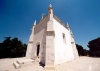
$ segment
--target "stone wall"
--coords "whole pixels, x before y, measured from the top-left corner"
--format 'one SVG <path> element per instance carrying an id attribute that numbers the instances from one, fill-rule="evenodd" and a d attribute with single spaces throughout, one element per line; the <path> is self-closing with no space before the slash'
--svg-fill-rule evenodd
<path id="1" fill-rule="evenodd" d="M 40 45 L 39 58 L 42 63 L 45 64 L 45 54 L 46 50 L 45 52 L 46 48 L 46 34 L 47 26 L 48 18 L 43 18 L 45 19 L 41 20 L 41 22 L 34 27 L 34 33 L 32 31 L 31 35 L 33 33 L 33 38 L 30 39 L 33 39 L 33 42 L 29 44 L 28 43 L 29 47 L 27 48 L 32 48 L 27 50 L 27 53 L 28 55 L 30 51 L 30 58 L 35 59 L 37 55 L 36 56 L 37 50 L 37 45 Z"/>

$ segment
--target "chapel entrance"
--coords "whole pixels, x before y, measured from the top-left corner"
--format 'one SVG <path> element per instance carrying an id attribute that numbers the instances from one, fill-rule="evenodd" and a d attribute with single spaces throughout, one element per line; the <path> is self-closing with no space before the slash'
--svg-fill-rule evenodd
<path id="1" fill-rule="evenodd" d="M 36 55 L 39 59 L 40 49 L 40 44 L 38 44 L 37 47 L 37 51 Z"/>

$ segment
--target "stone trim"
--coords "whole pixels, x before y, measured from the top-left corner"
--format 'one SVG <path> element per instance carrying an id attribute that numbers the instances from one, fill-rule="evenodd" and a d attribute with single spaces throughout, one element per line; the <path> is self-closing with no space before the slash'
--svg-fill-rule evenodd
<path id="1" fill-rule="evenodd" d="M 29 41 L 28 43 L 33 43 L 33 41 Z"/>
<path id="2" fill-rule="evenodd" d="M 46 34 L 46 36 L 55 36 L 55 32 L 53 31 L 47 31 Z"/>

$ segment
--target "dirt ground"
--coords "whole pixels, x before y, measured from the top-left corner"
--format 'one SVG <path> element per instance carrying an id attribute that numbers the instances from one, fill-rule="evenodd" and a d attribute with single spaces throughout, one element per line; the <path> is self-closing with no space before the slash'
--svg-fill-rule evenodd
<path id="1" fill-rule="evenodd" d="M 80 58 L 69 62 L 58 65 L 55 66 L 55 71 L 100 71 L 100 58 L 85 57 L 80 57 Z M 17 60 L 26 59 L 24 58 L 7 58 L 5 59 L 0 59 L 0 71 L 45 71 L 45 69 L 41 66 L 39 66 L 38 62 L 36 62 L 25 64 L 22 65 L 21 68 L 17 69 L 15 69 L 14 65 L 13 67 L 13 62 L 15 62 Z"/>

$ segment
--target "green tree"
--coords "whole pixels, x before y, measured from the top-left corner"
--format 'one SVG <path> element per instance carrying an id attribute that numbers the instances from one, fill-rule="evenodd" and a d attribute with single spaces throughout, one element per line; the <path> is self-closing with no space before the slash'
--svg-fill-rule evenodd
<path id="1" fill-rule="evenodd" d="M 86 56 L 88 54 L 88 50 L 84 49 L 83 48 L 81 45 L 76 44 L 76 47 L 78 51 L 79 56 Z"/>
<path id="2" fill-rule="evenodd" d="M 26 52 L 25 53 L 26 49 L 26 45 L 25 47 L 24 44 L 19 40 L 17 39 L 19 38 L 13 38 L 11 42 L 11 50 L 10 48 L 11 52 L 10 52 L 12 57 L 20 57 L 24 56 Z"/>
<path id="3" fill-rule="evenodd" d="M 97 38 L 92 40 L 88 42 L 88 45 L 87 45 L 89 49 L 89 55 L 95 57 L 100 57 L 100 37 Z"/>
<path id="4" fill-rule="evenodd" d="M 0 44 L 1 44 L 0 47 L 0 58 L 3 58 L 11 56 L 10 55 L 10 50 L 9 50 L 11 43 L 11 39 L 10 41 L 11 37 L 3 37 L 6 39 L 1 43 Z"/>
<path id="5" fill-rule="evenodd" d="M 14 57 L 21 57 L 25 56 L 27 47 L 27 45 L 22 43 L 19 39 L 18 41 L 18 38 L 14 37 L 16 38 L 11 39 L 11 37 L 6 37 L 6 39 L 1 43 L 0 44 L 0 58 Z"/>

